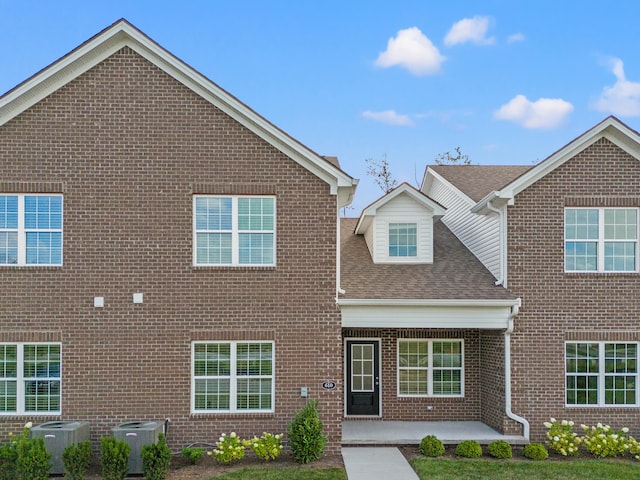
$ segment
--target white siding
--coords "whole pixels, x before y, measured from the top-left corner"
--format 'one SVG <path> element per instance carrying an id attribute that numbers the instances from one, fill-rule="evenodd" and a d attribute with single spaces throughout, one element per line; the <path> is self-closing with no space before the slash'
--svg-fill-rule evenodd
<path id="1" fill-rule="evenodd" d="M 364 237 L 365 237 L 365 241 L 369 250 L 370 254 L 373 259 L 374 251 L 374 243 L 375 245 L 374 237 L 373 232 L 374 234 L 374 223 L 372 223 L 370 227 L 366 230 Z"/>
<path id="2" fill-rule="evenodd" d="M 497 279 L 500 275 L 500 261 L 499 222 L 497 214 L 483 215 L 472 214 L 470 211 L 474 203 L 462 197 L 449 187 L 435 177 L 430 189 L 427 194 L 433 199 L 447 208 L 446 213 L 442 219 L 444 223 Z"/>
<path id="3" fill-rule="evenodd" d="M 433 217 L 430 211 L 407 195 L 402 194 L 378 209 L 371 227 L 375 236 L 373 256 L 375 263 L 433 263 Z M 388 252 L 388 223 L 417 223 L 417 257 L 389 257 Z"/>
<path id="4" fill-rule="evenodd" d="M 369 306 L 341 305 L 342 327 L 383 328 L 457 328 L 502 329 L 507 328 L 510 314 L 510 307 L 489 306 L 379 306 Z"/>

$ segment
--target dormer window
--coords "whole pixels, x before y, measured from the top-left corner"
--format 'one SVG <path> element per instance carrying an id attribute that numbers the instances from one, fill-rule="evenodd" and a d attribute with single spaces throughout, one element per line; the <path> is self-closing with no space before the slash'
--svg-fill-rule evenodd
<path id="1" fill-rule="evenodd" d="M 417 257 L 417 223 L 389 223 L 389 257 Z"/>

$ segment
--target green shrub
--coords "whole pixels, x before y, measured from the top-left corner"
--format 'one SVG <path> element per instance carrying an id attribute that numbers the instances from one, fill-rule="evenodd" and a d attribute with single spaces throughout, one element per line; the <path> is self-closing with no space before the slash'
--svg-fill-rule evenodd
<path id="1" fill-rule="evenodd" d="M 441 456 L 445 453 L 445 448 L 442 442 L 433 435 L 429 435 L 422 438 L 419 449 L 422 454 L 428 457 L 436 458 Z"/>
<path id="2" fill-rule="evenodd" d="M 130 452 L 130 446 L 123 440 L 119 440 L 114 437 L 103 437 L 101 440 L 101 463 L 103 480 L 124 480 L 128 471 L 128 460 Z"/>
<path id="3" fill-rule="evenodd" d="M 146 480 L 164 480 L 168 474 L 171 457 L 171 451 L 166 442 L 165 434 L 159 434 L 158 442 L 148 445 L 144 445 L 141 452 L 143 471 Z"/>
<path id="4" fill-rule="evenodd" d="M 502 440 L 497 440 L 489 444 L 487 450 L 490 456 L 500 459 L 505 459 L 512 458 L 512 449 L 510 445 L 506 441 Z"/>
<path id="5" fill-rule="evenodd" d="M 581 426 L 585 433 L 582 443 L 587 450 L 593 455 L 600 458 L 613 457 L 625 454 L 630 447 L 628 443 L 627 433 L 630 431 L 626 427 L 618 431 L 612 430 L 610 426 L 599 423 L 595 426 L 589 427 L 585 425 Z"/>
<path id="6" fill-rule="evenodd" d="M 10 442 L 0 446 L 0 480 L 15 480 L 17 477 L 17 463 L 18 455 L 15 442 Z"/>
<path id="7" fill-rule="evenodd" d="M 550 422 L 544 422 L 544 425 L 548 430 L 546 434 L 547 442 L 546 442 L 550 449 L 564 456 L 574 456 L 578 454 L 579 446 L 581 439 L 573 430 L 574 422 L 565 420 L 558 421 L 554 418 L 550 418 Z"/>
<path id="8" fill-rule="evenodd" d="M 457 445 L 455 452 L 457 456 L 468 458 L 478 458 L 482 456 L 482 449 L 478 442 L 471 440 L 467 440 Z"/>
<path id="9" fill-rule="evenodd" d="M 529 459 L 534 460 L 544 460 L 548 458 L 548 452 L 545 446 L 539 443 L 534 443 L 524 446 L 524 456 Z"/>
<path id="10" fill-rule="evenodd" d="M 85 477 L 90 467 L 92 453 L 90 441 L 87 440 L 82 442 L 70 444 L 63 450 L 62 459 L 66 470 L 65 477 L 71 480 L 83 480 Z"/>
<path id="11" fill-rule="evenodd" d="M 249 446 L 259 458 L 265 461 L 273 460 L 279 456 L 283 448 L 281 444 L 281 439 L 283 435 L 281 434 L 274 435 L 269 433 L 264 432 L 261 437 L 254 437 L 250 442 Z"/>
<path id="12" fill-rule="evenodd" d="M 17 462 L 17 469 L 18 477 L 22 479 L 35 480 L 48 480 L 51 466 L 50 461 L 52 457 L 47 451 L 43 438 L 30 438 L 22 436 L 18 441 L 17 446 L 17 451 L 18 455 Z"/>
<path id="13" fill-rule="evenodd" d="M 191 465 L 195 465 L 198 461 L 203 455 L 205 451 L 204 448 L 185 447 L 181 449 L 181 455 L 187 458 Z"/>
<path id="14" fill-rule="evenodd" d="M 323 426 L 318 414 L 317 405 L 317 401 L 311 399 L 302 409 L 297 412 L 292 422 L 288 425 L 289 441 L 294 456 L 294 460 L 300 463 L 308 463 L 321 457 L 323 453 L 326 439 L 322 432 Z"/>
<path id="15" fill-rule="evenodd" d="M 227 463 L 244 458 L 247 444 L 237 436 L 235 432 L 232 432 L 228 437 L 224 432 L 217 443 L 216 441 L 216 447 L 212 453 L 216 460 L 221 463 Z"/>

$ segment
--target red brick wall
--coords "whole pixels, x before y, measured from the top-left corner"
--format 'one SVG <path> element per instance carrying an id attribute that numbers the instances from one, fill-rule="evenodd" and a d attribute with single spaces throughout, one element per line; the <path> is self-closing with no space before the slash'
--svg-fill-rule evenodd
<path id="1" fill-rule="evenodd" d="M 343 331 L 344 338 L 365 338 L 380 339 L 381 349 L 380 355 L 381 369 L 381 398 L 382 420 L 401 421 L 479 421 L 481 417 L 480 368 L 480 343 L 478 330 L 440 330 L 418 329 L 407 330 L 383 329 L 360 329 L 350 328 Z M 417 398 L 397 397 L 397 339 L 419 339 L 464 339 L 464 398 L 453 398 L 423 397 Z M 430 411 L 427 406 L 433 407 Z"/>
<path id="2" fill-rule="evenodd" d="M 600 140 L 516 196 L 515 203 L 508 211 L 509 289 L 524 300 L 520 313 L 516 318 L 512 347 L 513 369 L 513 411 L 528 419 L 531 424 L 532 440 L 542 440 L 545 430 L 542 423 L 551 417 L 574 420 L 576 424 L 607 423 L 616 428 L 628 426 L 634 435 L 640 433 L 639 408 L 565 408 L 564 345 L 565 340 L 621 341 L 640 340 L 638 303 L 639 279 L 637 274 L 564 274 L 564 207 L 574 205 L 640 205 L 640 162 L 605 139 Z"/>
<path id="3" fill-rule="evenodd" d="M 126 47 L 0 128 L 1 190 L 64 190 L 64 266 L 57 268 L 0 268 L 0 341 L 18 341 L 26 336 L 40 340 L 55 338 L 63 343 L 63 419 L 90 420 L 94 441 L 125 420 L 172 419 L 168 442 L 175 448 L 195 441 L 213 441 L 223 432 L 235 431 L 241 436 L 284 432 L 295 411 L 303 405 L 299 387 L 309 386 L 311 398 L 318 398 L 329 439 L 328 451 L 338 452 L 343 401 L 340 320 L 335 304 L 336 198 L 330 195 L 328 185 Z M 244 415 L 190 415 L 190 344 L 199 338 L 264 338 L 276 340 L 276 410 L 274 414 Z M 268 268 L 192 268 L 192 194 L 197 190 L 213 193 L 274 193 L 277 198 L 277 267 Z M 0 418 L 1 430 L 14 430 L 28 420 L 38 423 L 52 418 Z M 337 380 L 340 388 L 326 393 L 319 388 L 323 380 Z M 132 304 L 132 293 L 144 292 L 144 304 Z M 93 308 L 93 296 L 104 296 L 105 308 Z"/>

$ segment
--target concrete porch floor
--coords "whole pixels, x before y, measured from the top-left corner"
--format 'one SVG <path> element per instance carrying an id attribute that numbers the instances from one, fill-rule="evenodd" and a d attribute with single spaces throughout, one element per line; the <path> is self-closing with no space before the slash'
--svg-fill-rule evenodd
<path id="1" fill-rule="evenodd" d="M 408 422 L 400 421 L 360 420 L 343 420 L 342 427 L 342 445 L 402 445 L 419 444 L 423 436 L 434 435 L 445 444 L 456 444 L 466 440 L 475 440 L 482 444 L 487 444 L 496 440 L 504 440 L 511 444 L 526 444 L 529 442 L 521 435 L 503 435 L 481 422 L 473 421 Z"/>

